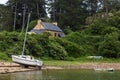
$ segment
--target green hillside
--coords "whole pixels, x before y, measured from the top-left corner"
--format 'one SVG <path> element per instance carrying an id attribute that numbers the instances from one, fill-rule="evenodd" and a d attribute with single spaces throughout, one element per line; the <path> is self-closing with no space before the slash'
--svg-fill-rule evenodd
<path id="1" fill-rule="evenodd" d="M 67 30 L 65 30 L 66 36 L 62 38 L 55 38 L 53 37 L 51 38 L 49 33 L 45 33 L 40 35 L 36 34 L 32 34 L 27 36 L 26 48 L 25 49 L 25 54 L 32 55 L 38 58 L 41 58 L 45 60 L 75 60 L 75 59 L 87 56 L 102 56 L 106 58 L 120 58 L 120 11 L 113 13 L 113 16 L 110 16 L 107 20 L 103 18 L 99 19 L 95 21 L 91 24 L 84 28 L 85 29 L 73 31 L 69 29 Z M 10 32 L 6 31 L 2 31 L 1 33 L 0 31 L 0 59 L 5 60 L 9 60 L 12 54 L 21 54 L 22 50 L 24 35 L 24 33 L 21 33 L 16 31 Z"/>

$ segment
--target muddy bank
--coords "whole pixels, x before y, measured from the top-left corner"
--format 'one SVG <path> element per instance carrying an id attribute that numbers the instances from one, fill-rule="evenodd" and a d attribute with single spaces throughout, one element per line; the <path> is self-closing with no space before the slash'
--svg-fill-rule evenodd
<path id="1" fill-rule="evenodd" d="M 67 65 L 63 66 L 49 65 L 45 65 L 41 68 L 44 70 L 45 69 L 84 69 L 99 70 L 104 70 L 111 69 L 111 68 L 115 70 L 120 70 L 120 63 L 81 63 L 78 65 Z M 7 73 L 16 72 L 29 71 L 36 70 L 36 68 L 34 67 L 24 68 L 20 67 L 20 65 L 15 63 L 7 62 L 0 62 L 0 73 Z"/>
<path id="2" fill-rule="evenodd" d="M 43 66 L 43 69 L 85 69 L 98 70 L 96 69 L 106 70 L 111 69 L 111 68 L 115 70 L 120 70 L 120 63 L 82 63 L 78 65 L 73 65 L 61 66 L 57 66 L 51 65 L 53 66 L 47 65 Z"/>
<path id="3" fill-rule="evenodd" d="M 82 63 L 81 65 L 75 66 L 65 66 L 65 68 L 76 69 L 94 69 L 92 70 L 99 69 L 107 69 L 114 68 L 116 70 L 120 70 L 120 63 Z"/>
<path id="4" fill-rule="evenodd" d="M 0 73 L 2 74 L 6 73 L 19 72 L 26 71 L 35 70 L 36 68 L 31 67 L 27 68 L 23 68 L 19 66 L 21 65 L 15 63 L 7 62 L 0 62 Z"/>

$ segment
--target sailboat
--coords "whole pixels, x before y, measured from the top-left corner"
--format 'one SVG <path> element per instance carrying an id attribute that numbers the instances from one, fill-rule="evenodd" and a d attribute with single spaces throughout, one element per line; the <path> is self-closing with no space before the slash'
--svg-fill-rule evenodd
<path id="1" fill-rule="evenodd" d="M 27 34 L 28 28 L 30 18 L 30 14 L 29 12 L 27 26 L 24 40 L 24 41 L 22 54 L 20 55 L 12 55 L 12 61 L 19 64 L 23 67 L 28 68 L 30 66 L 34 67 L 38 67 L 40 70 L 43 64 L 43 61 L 41 60 L 34 59 L 34 57 L 29 55 L 24 55 L 24 53 L 26 41 Z"/>

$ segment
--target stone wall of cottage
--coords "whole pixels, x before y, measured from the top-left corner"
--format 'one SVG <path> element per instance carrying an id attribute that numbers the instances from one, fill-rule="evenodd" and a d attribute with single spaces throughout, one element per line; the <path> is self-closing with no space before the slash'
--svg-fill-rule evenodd
<path id="1" fill-rule="evenodd" d="M 40 29 L 44 29 L 43 25 L 41 25 L 41 22 L 43 21 L 39 20 L 38 20 L 37 24 L 34 28 L 34 29 L 39 30 Z"/>

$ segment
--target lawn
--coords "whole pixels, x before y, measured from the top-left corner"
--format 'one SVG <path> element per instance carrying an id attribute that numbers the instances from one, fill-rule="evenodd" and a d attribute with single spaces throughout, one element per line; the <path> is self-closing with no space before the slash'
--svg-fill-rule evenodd
<path id="1" fill-rule="evenodd" d="M 99 60 L 95 59 L 84 59 L 80 58 L 78 59 L 77 59 L 73 61 L 68 61 L 54 60 L 43 60 L 44 64 L 44 65 L 57 66 L 62 66 L 60 65 L 64 66 L 71 65 L 77 65 L 75 66 L 85 63 L 119 63 L 120 61 L 120 59 L 108 59 L 110 58 L 98 59 Z"/>

